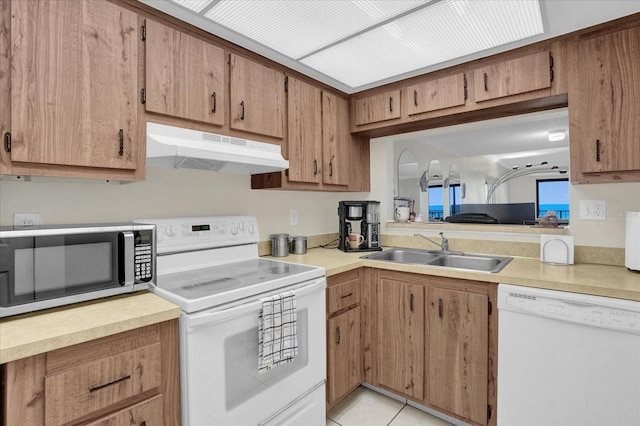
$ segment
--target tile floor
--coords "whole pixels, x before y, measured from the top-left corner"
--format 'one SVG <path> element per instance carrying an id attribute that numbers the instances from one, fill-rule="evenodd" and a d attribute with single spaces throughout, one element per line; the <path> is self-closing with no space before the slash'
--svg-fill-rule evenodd
<path id="1" fill-rule="evenodd" d="M 361 386 L 332 409 L 327 415 L 326 426 L 451 426 L 451 424 L 413 407 Z"/>

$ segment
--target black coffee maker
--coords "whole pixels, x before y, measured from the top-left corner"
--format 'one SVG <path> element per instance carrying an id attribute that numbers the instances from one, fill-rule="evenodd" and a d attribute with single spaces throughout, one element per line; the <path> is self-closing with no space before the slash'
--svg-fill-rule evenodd
<path id="1" fill-rule="evenodd" d="M 338 209 L 339 221 L 339 249 L 345 252 L 366 251 L 378 251 L 382 250 L 380 242 L 380 201 L 340 201 Z"/>

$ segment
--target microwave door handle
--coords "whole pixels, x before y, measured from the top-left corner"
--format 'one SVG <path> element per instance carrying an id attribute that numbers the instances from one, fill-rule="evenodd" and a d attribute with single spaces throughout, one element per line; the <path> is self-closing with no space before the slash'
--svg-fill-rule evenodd
<path id="1" fill-rule="evenodd" d="M 133 232 L 127 231 L 119 234 L 119 266 L 119 280 L 121 285 L 126 286 L 132 286 L 134 283 L 134 266 L 135 262 L 134 253 L 134 236 Z"/>

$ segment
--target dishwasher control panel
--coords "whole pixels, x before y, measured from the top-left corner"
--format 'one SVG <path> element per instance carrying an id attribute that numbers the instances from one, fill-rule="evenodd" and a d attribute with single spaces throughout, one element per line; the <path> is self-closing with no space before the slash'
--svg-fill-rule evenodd
<path id="1" fill-rule="evenodd" d="M 581 324 L 588 326 L 595 326 L 640 335 L 640 302 L 585 295 L 576 295 L 557 291 L 534 289 L 536 292 L 529 292 L 527 287 L 526 291 L 511 290 L 507 292 L 503 292 L 499 298 L 499 308 L 516 312 L 526 313 L 542 317 Z M 607 306 L 608 302 L 620 306 Z M 556 297 L 547 297 L 544 292 Z"/>

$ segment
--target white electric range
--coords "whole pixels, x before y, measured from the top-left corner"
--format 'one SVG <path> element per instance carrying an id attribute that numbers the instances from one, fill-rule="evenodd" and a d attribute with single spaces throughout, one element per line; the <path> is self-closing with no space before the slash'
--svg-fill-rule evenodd
<path id="1" fill-rule="evenodd" d="M 256 219 L 252 216 L 213 217 L 162 219 L 143 219 L 135 222 L 156 224 L 157 238 L 157 285 L 150 290 L 181 307 L 180 328 L 182 424 L 195 426 L 216 425 L 300 424 L 325 425 L 325 384 L 326 374 L 325 293 L 326 281 L 323 268 L 259 258 L 258 253 L 259 232 Z M 298 352 L 291 361 L 278 365 L 262 374 L 258 371 L 258 326 L 264 298 L 285 292 L 292 291 L 295 295 Z"/>

